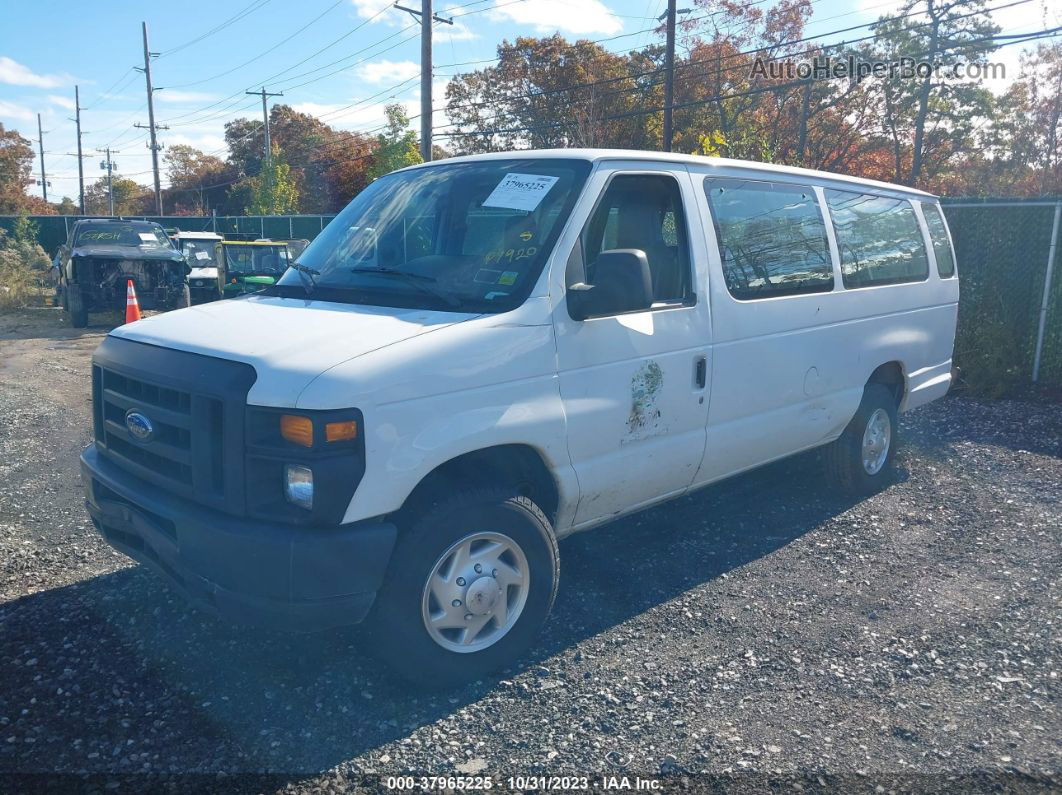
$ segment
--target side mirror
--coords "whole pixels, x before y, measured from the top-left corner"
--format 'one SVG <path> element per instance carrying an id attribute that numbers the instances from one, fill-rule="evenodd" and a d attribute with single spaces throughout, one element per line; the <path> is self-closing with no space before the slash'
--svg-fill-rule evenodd
<path id="1" fill-rule="evenodd" d="M 645 252 L 638 249 L 615 249 L 601 252 L 594 263 L 594 278 L 592 284 L 577 283 L 568 288 L 567 296 L 569 313 L 574 320 L 583 320 L 596 316 L 609 315 L 650 309 L 653 301 L 652 279 Z"/>

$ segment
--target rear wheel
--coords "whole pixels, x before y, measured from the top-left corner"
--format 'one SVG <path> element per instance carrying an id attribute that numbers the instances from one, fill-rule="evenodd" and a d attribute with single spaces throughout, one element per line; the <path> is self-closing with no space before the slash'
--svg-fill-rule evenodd
<path id="1" fill-rule="evenodd" d="M 880 384 L 867 384 L 858 411 L 841 436 L 823 451 L 826 474 L 833 484 L 845 492 L 858 495 L 872 494 L 887 484 L 897 442 L 897 407 L 895 397 L 888 388 Z"/>
<path id="2" fill-rule="evenodd" d="M 77 328 L 85 328 L 88 323 L 88 313 L 80 287 L 76 284 L 68 284 L 65 293 L 65 299 L 72 327 Z"/>
<path id="3" fill-rule="evenodd" d="M 393 554 L 387 579 L 379 592 L 369 623 L 377 654 L 395 671 L 418 685 L 444 688 L 472 681 L 517 659 L 530 645 L 553 605 L 559 574 L 559 553 L 549 521 L 532 501 L 509 491 L 492 489 L 462 492 L 427 505 L 400 535 Z"/>

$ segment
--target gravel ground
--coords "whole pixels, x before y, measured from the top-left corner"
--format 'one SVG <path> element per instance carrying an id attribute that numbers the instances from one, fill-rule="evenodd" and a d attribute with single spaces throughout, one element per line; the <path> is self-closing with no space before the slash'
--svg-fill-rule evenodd
<path id="1" fill-rule="evenodd" d="M 1056 401 L 980 403 L 955 396 L 904 416 L 896 483 L 875 498 L 855 503 L 823 493 L 814 456 L 795 458 L 563 542 L 561 593 L 537 649 L 519 667 L 452 693 L 415 693 L 377 669 L 358 631 L 295 637 L 224 624 L 189 609 L 155 577 L 112 551 L 94 534 L 83 507 L 76 455 L 90 440 L 88 359 L 106 329 L 73 330 L 43 308 L 0 318 L 0 774 L 86 774 L 102 786 L 189 781 L 233 787 L 241 780 L 215 774 L 270 774 L 254 787 L 293 791 L 349 788 L 369 773 L 583 775 L 657 776 L 677 786 L 714 773 L 731 788 L 762 789 L 777 781 L 850 791 L 896 784 L 915 789 L 1049 789 L 1062 786 L 1059 653 L 1062 509 L 1062 409 Z M 25 786 L 72 779 L 8 778 Z"/>

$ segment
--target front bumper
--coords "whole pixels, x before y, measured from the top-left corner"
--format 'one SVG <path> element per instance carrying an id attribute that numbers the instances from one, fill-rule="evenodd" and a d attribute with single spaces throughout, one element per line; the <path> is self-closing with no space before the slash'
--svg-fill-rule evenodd
<path id="1" fill-rule="evenodd" d="M 387 567 L 396 537 L 396 526 L 385 522 L 361 522 L 327 529 L 236 518 L 166 492 L 134 476 L 100 455 L 92 444 L 80 456 L 87 508 L 95 526 L 113 548 L 159 572 L 197 607 L 233 620 L 298 631 L 309 631 L 358 623 L 368 614 Z"/>

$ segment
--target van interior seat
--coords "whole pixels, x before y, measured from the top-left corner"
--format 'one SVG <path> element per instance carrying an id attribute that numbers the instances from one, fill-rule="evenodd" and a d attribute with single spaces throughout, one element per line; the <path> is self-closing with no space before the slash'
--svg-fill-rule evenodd
<path id="1" fill-rule="evenodd" d="M 664 217 L 669 207 L 668 196 L 662 191 L 648 193 L 628 193 L 618 207 L 618 219 L 616 243 L 617 248 L 642 249 L 646 255 L 651 274 L 654 301 L 671 300 L 682 297 L 682 281 L 677 247 L 667 245 L 663 236 Z"/>

